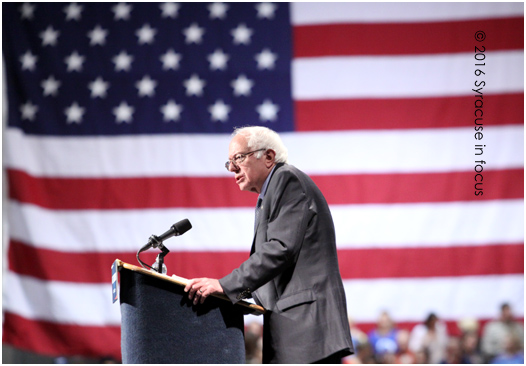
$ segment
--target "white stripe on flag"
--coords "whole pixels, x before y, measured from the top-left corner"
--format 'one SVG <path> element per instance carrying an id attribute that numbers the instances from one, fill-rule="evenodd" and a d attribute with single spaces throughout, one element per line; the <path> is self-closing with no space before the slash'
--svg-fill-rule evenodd
<path id="1" fill-rule="evenodd" d="M 482 158 L 487 162 L 483 169 L 523 168 L 524 162 L 523 125 L 485 127 L 483 141 L 475 141 L 473 128 L 414 129 L 410 130 L 282 133 L 282 138 L 289 151 L 289 162 L 309 174 L 393 173 L 473 171 L 475 164 L 475 144 L 486 144 Z M 6 131 L 7 139 L 4 157 L 6 167 L 21 170 L 36 176 L 63 177 L 141 177 L 176 176 L 234 176 L 223 168 L 228 155 L 229 135 L 192 135 L 93 137 L 44 137 L 26 136 L 18 129 L 9 127 Z"/>
<path id="2" fill-rule="evenodd" d="M 524 90 L 523 79 L 524 55 L 522 49 L 512 51 L 491 51 L 486 54 L 485 74 L 483 78 L 474 75 L 476 61 L 473 53 L 406 56 L 344 56 L 309 58 L 298 58 L 292 61 L 292 87 L 294 100 L 310 100 L 368 98 L 425 97 L 475 95 L 474 88 L 485 94 L 520 92 Z M 480 86 L 474 86 L 478 79 Z"/>
<path id="3" fill-rule="evenodd" d="M 510 303 L 518 316 L 523 316 L 524 303 L 522 294 L 524 286 L 522 275 L 502 275 L 498 276 L 474 276 L 447 278 L 405 279 L 345 280 L 344 284 L 347 300 L 349 317 L 361 322 L 376 322 L 378 315 L 385 308 L 385 304 L 389 304 L 389 310 L 392 318 L 407 321 L 422 321 L 432 310 L 443 319 L 460 319 L 464 317 L 494 318 L 501 303 L 505 301 Z M 68 283 L 53 281 L 44 281 L 7 272 L 5 282 L 9 287 L 10 291 L 4 295 L 4 310 L 31 319 L 49 320 L 59 323 L 98 326 L 120 324 L 120 310 L 118 305 L 111 302 L 111 284 L 90 284 Z M 51 297 L 52 301 L 42 301 Z"/>
<path id="4" fill-rule="evenodd" d="M 524 280 L 523 275 L 499 275 L 497 276 L 475 276 L 440 278 L 410 279 L 344 280 L 349 316 L 360 322 L 376 322 L 380 313 L 388 307 L 391 318 L 406 321 L 415 321 L 422 322 L 430 312 L 435 312 L 441 319 L 453 319 L 457 320 L 465 318 L 492 319 L 498 316 L 498 309 L 502 303 L 509 302 L 514 310 L 516 316 L 520 317 L 524 316 Z"/>
<path id="5" fill-rule="evenodd" d="M 513 3 L 475 3 L 453 3 L 448 2 L 440 3 L 373 3 L 341 2 L 328 4 L 323 2 L 291 3 L 291 20 L 294 25 L 306 25 L 334 23 L 402 23 L 436 21 L 446 21 L 522 16 L 524 12 L 523 4 L 519 2 Z"/>
<path id="6" fill-rule="evenodd" d="M 112 289 L 110 281 L 105 284 L 92 284 L 68 282 L 46 281 L 20 275 L 7 271 L 5 275 L 5 286 L 10 290 L 3 293 L 3 310 L 16 314 L 29 319 L 50 321 L 59 323 L 68 324 L 102 326 L 116 325 L 120 324 L 120 309 L 118 304 L 112 304 L 111 298 L 112 294 Z M 108 279 L 110 276 L 110 266 L 108 266 Z"/>
<path id="7" fill-rule="evenodd" d="M 431 172 L 474 171 L 475 161 L 485 160 L 484 169 L 522 168 L 524 164 L 524 125 L 510 125 L 494 127 L 484 129 L 483 142 L 474 139 L 474 128 L 412 129 L 408 130 L 374 131 L 339 131 L 322 133 L 312 132 L 284 136 L 283 141 L 289 148 L 289 159 L 291 163 L 309 174 L 393 173 Z M 475 144 L 485 144 L 483 156 L 475 156 Z"/>
<path id="8" fill-rule="evenodd" d="M 12 225 L 10 232 L 12 238 L 42 248 L 71 252 L 98 251 L 103 252 L 136 251 L 146 243 L 150 235 L 164 232 L 175 222 L 187 217 L 194 228 L 175 240 L 172 247 L 182 251 L 250 251 L 254 213 L 253 208 L 209 209 L 83 210 L 48 210 L 29 204 L 21 204 L 10 200 L 9 207 Z M 331 205 L 339 248 L 386 248 L 519 243 L 523 241 L 523 199 L 473 202 L 424 203 L 413 204 L 372 205 Z"/>
<path id="9" fill-rule="evenodd" d="M 375 204 L 365 205 L 336 205 L 330 207 L 335 225 L 337 242 L 341 248 L 366 248 L 431 247 L 455 245 L 473 245 L 517 243 L 524 241 L 523 231 L 524 224 L 523 200 L 516 200 L 495 200 L 483 202 L 459 202 L 437 203 L 401 204 L 379 205 Z"/>

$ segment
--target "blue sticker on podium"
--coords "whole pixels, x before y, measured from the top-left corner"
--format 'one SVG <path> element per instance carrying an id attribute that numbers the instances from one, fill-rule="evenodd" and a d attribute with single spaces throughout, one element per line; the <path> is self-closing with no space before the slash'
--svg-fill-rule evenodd
<path id="1" fill-rule="evenodd" d="M 112 299 L 114 304 L 118 299 L 118 288 L 117 290 L 118 284 L 118 274 L 117 261 L 115 261 L 112 266 Z"/>

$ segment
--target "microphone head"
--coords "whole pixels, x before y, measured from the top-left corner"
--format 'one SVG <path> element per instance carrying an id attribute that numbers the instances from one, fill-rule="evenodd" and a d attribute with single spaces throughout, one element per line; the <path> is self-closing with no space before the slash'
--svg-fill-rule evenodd
<path id="1" fill-rule="evenodd" d="M 192 226 L 189 220 L 188 219 L 184 219 L 174 224 L 172 227 L 174 229 L 175 233 L 175 235 L 181 235 L 183 234 L 192 228 Z"/>

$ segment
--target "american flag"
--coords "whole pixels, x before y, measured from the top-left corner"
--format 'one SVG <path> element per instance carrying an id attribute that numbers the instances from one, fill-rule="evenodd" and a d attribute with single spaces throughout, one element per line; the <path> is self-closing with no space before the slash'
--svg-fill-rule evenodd
<path id="1" fill-rule="evenodd" d="M 364 331 L 373 327 L 381 311 L 386 309 L 400 326 L 411 327 L 433 311 L 453 330 L 458 319 L 475 318 L 484 321 L 496 317 L 500 303 L 509 301 L 517 316 L 524 317 L 523 139 L 524 106 L 523 3 L 3 3 L 4 93 L 7 97 L 4 160 L 8 189 L 6 200 L 8 244 L 3 293 L 3 342 L 46 355 L 120 356 L 120 309 L 111 302 L 111 263 L 117 258 L 136 265 L 135 252 L 154 234 L 160 234 L 180 219 L 189 218 L 194 229 L 164 244 L 172 251 L 166 258 L 169 275 L 222 278 L 249 256 L 256 195 L 240 191 L 224 167 L 230 135 L 234 126 L 263 125 L 280 132 L 289 150 L 291 163 L 311 175 L 329 202 L 335 223 L 340 267 L 347 295 L 348 313 Z M 152 264 L 157 253 L 152 249 L 141 257 Z"/>

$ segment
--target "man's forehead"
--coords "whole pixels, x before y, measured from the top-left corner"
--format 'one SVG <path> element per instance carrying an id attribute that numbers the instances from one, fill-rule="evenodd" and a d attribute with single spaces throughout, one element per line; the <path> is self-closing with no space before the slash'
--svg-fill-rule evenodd
<path id="1" fill-rule="evenodd" d="M 236 154 L 245 152 L 248 146 L 248 145 L 247 141 L 245 137 L 241 135 L 236 135 L 231 141 L 229 145 L 229 155 L 231 156 Z"/>

